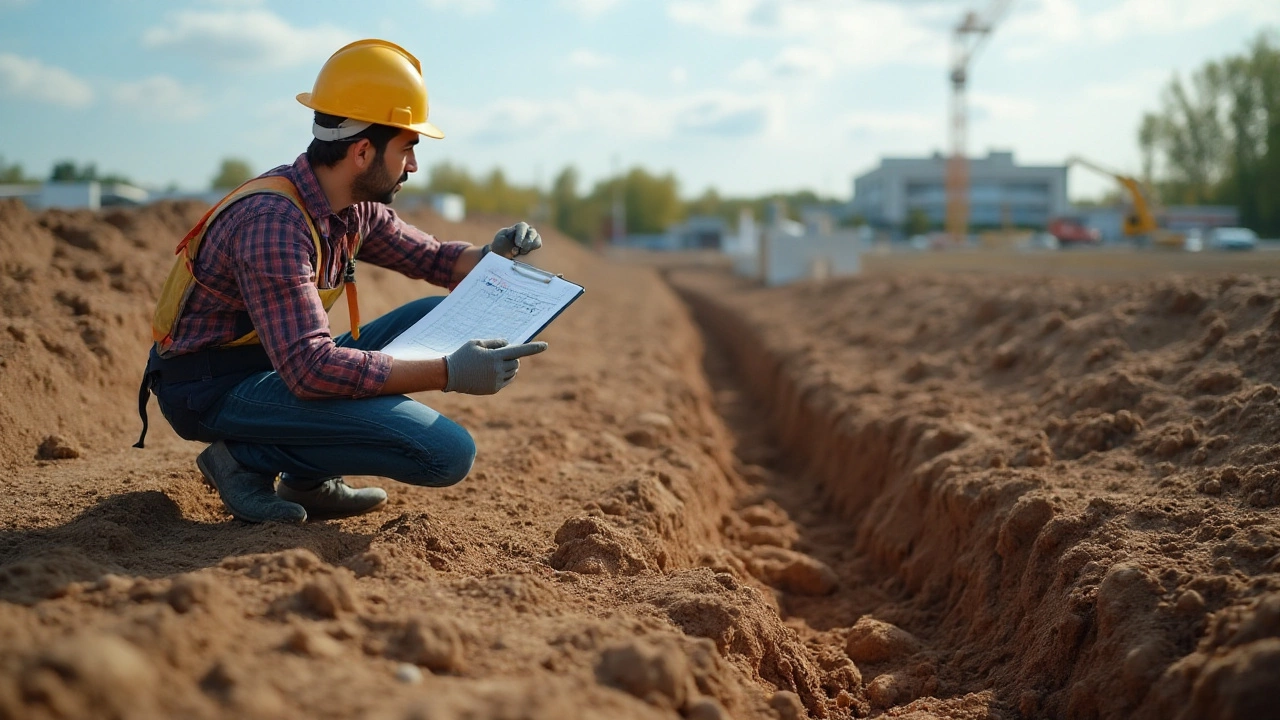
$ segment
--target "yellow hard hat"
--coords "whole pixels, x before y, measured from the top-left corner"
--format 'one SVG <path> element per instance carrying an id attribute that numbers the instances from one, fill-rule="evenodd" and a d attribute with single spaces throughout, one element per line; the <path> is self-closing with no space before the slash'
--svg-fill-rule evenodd
<path id="1" fill-rule="evenodd" d="M 311 92 L 297 94 L 297 100 L 303 105 L 316 111 L 353 120 L 401 128 L 439 139 L 445 134 L 428 120 L 429 103 L 419 61 L 402 47 L 384 40 L 366 39 L 348 44 L 333 54 L 320 70 Z"/>

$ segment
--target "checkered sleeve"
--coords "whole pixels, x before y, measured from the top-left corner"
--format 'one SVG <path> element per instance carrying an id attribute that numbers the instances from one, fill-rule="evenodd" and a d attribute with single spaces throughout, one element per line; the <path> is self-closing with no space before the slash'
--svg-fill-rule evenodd
<path id="1" fill-rule="evenodd" d="M 240 226 L 240 234 L 233 246 L 233 271 L 248 312 L 261 341 L 274 366 L 293 393 L 303 399 L 373 396 L 377 394 L 390 374 L 391 359 L 383 354 L 338 347 L 332 339 L 327 314 L 313 280 L 317 258 L 313 239 L 304 221 L 296 212 L 265 210 L 257 213 Z"/>
<path id="2" fill-rule="evenodd" d="M 389 207 L 376 203 L 366 203 L 361 206 L 364 221 L 365 237 L 358 256 L 360 260 L 391 269 L 411 278 L 424 280 L 435 285 L 452 289 L 455 284 L 452 279 L 454 267 L 459 257 L 471 244 L 463 242 L 441 242 L 431 235 L 405 222 Z"/>

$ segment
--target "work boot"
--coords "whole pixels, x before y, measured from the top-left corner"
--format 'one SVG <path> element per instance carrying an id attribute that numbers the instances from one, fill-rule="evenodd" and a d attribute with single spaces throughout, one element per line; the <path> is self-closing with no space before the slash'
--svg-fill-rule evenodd
<path id="1" fill-rule="evenodd" d="M 342 477 L 335 476 L 326 479 L 313 489 L 307 490 L 298 490 L 283 482 L 278 485 L 276 492 L 277 496 L 292 503 L 301 505 L 312 519 L 334 519 L 354 516 L 369 512 L 383 506 L 387 500 L 387 493 L 381 488 L 373 487 L 356 489 L 346 485 Z"/>
<path id="2" fill-rule="evenodd" d="M 266 522 L 304 523 L 308 514 L 302 505 L 279 498 L 273 488 L 274 476 L 250 471 L 234 459 L 223 441 L 216 441 L 196 457 L 196 463 L 207 482 L 217 490 L 224 504 L 233 516 L 244 521 L 257 523 Z"/>

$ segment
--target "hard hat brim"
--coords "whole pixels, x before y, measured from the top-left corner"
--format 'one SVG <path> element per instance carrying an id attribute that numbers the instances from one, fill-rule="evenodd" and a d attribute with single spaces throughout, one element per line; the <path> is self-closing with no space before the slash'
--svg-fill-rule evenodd
<path id="1" fill-rule="evenodd" d="M 435 139 L 442 139 L 446 136 L 443 131 L 433 124 L 425 120 L 418 123 L 405 124 L 385 121 L 374 118 L 350 116 L 339 111 L 326 109 L 315 104 L 312 99 L 312 93 L 305 92 L 297 94 L 296 99 L 303 105 L 313 110 L 342 117 L 349 117 L 354 120 L 375 123 L 407 130 Z"/>

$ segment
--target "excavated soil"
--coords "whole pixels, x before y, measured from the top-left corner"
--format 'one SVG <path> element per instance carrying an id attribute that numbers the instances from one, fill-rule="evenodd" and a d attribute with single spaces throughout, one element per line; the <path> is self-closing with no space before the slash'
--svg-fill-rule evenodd
<path id="1" fill-rule="evenodd" d="M 155 408 L 147 449 L 135 450 L 137 377 L 147 348 L 149 310 L 178 240 L 203 208 L 169 203 L 137 210 L 32 213 L 10 201 L 0 211 L 0 718 L 270 718 L 288 716 L 454 719 L 651 718 L 1252 718 L 1276 716 L 1268 692 L 1280 669 L 1280 419 L 1274 351 L 1280 347 L 1280 281 L 1247 275 L 1112 278 L 897 273 L 763 290 L 717 272 L 611 264 L 552 232 L 535 261 L 584 285 L 588 292 L 545 333 L 551 350 L 526 361 L 515 384 L 492 398 L 423 394 L 420 398 L 471 429 L 480 451 L 472 476 L 450 489 L 416 488 L 373 477 L 352 482 L 385 486 L 393 499 L 382 512 L 343 521 L 262 527 L 231 520 L 192 464 L 201 446 L 174 437 Z M 362 269 L 361 310 L 369 318 L 428 291 L 420 282 Z M 503 221 L 484 217 L 454 225 L 426 214 L 410 218 L 442 238 L 484 242 Z"/>
<path id="2" fill-rule="evenodd" d="M 813 556 L 833 568 L 841 589 L 826 599 L 784 596 L 781 610 L 809 645 L 839 639 L 865 679 L 864 696 L 873 709 L 894 717 L 1249 718 L 1280 716 L 1280 706 L 1269 695 L 1280 670 L 1280 421 L 1275 354 L 1280 348 L 1280 281 L 1247 276 L 1171 277 L 1138 281 L 960 275 L 870 277 L 774 290 L 752 289 L 722 276 L 685 272 L 672 277 L 750 391 L 746 409 L 775 448 L 759 461 L 765 495 L 802 520 Z M 745 399 L 731 388 L 722 401 L 743 409 Z"/>

